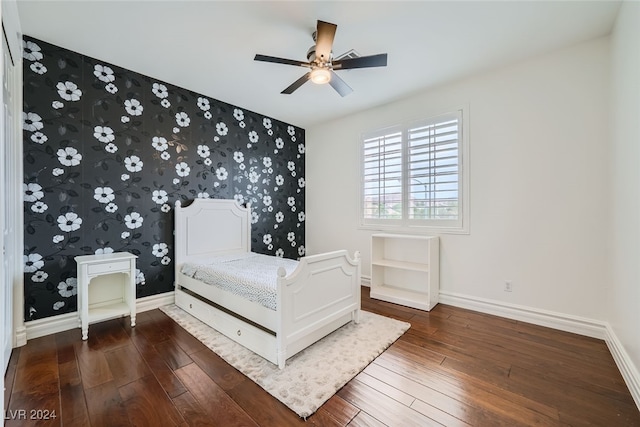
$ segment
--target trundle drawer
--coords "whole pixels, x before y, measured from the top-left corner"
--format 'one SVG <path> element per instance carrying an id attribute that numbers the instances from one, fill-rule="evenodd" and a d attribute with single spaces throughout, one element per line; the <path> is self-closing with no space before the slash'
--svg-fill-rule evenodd
<path id="1" fill-rule="evenodd" d="M 212 319 L 210 311 L 211 306 L 208 304 L 182 292 L 176 292 L 175 297 L 177 305 L 187 312 L 193 316 L 206 323 L 210 323 Z"/>
<path id="2" fill-rule="evenodd" d="M 269 360 L 277 360 L 275 348 L 276 346 L 275 336 L 254 326 L 240 320 L 226 313 L 216 310 L 214 313 L 216 325 L 218 325 L 217 329 L 222 333 L 230 338 L 255 352 L 260 354 Z"/>
<path id="3" fill-rule="evenodd" d="M 183 292 L 176 292 L 176 304 L 184 310 L 200 320 L 204 322 L 224 335 L 273 363 L 277 364 L 276 336 L 272 334 L 243 321 Z"/>

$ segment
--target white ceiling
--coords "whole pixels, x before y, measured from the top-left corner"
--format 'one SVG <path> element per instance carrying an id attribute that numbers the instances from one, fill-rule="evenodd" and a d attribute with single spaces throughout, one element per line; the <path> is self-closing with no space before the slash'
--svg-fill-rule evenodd
<path id="1" fill-rule="evenodd" d="M 17 0 L 23 33 L 57 45 L 298 126 L 305 127 L 404 97 L 414 92 L 607 34 L 611 31 L 620 5 L 619 0 L 599 1 L 374 1 L 160 1 L 101 1 L 93 0 L 53 1 Z M 343 99 L 328 85 L 319 86 L 308 82 L 291 95 L 280 95 L 281 91 L 306 72 L 305 68 L 253 61 L 255 53 L 306 61 L 306 52 L 313 43 L 311 36 L 318 19 L 338 24 L 333 50 L 335 57 L 353 48 L 361 55 L 388 53 L 388 67 L 337 71 L 355 91 Z"/>

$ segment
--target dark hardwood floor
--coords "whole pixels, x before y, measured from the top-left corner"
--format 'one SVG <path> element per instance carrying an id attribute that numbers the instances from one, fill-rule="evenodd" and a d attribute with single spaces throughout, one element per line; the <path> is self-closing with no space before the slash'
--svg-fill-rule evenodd
<path id="1" fill-rule="evenodd" d="M 516 426 L 640 426 L 640 414 L 604 342 L 598 340 L 440 304 L 430 313 L 370 299 L 368 288 L 363 288 L 363 309 L 410 322 L 413 327 L 305 422 L 312 426 L 427 426 L 431 425 Z M 304 425 L 305 421 L 213 353 L 159 310 L 139 313 L 136 328 L 130 328 L 124 318 L 92 325 L 88 341 L 81 341 L 79 329 L 31 340 L 23 347 L 14 350 L 5 379 L 5 421 L 7 426 L 237 426 L 277 426 Z M 54 411 L 56 419 L 43 419 Z"/>

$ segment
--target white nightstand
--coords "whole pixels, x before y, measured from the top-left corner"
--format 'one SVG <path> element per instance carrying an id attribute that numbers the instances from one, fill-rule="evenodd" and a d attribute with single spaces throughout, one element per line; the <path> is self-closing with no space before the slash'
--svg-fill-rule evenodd
<path id="1" fill-rule="evenodd" d="M 75 257 L 78 273 L 77 292 L 79 321 L 82 332 L 82 340 L 88 339 L 88 324 L 116 317 L 130 315 L 132 328 L 135 326 L 136 312 L 136 289 L 135 285 L 136 271 L 136 256 L 129 253 L 117 253 L 79 256 Z M 125 273 L 127 281 L 117 281 L 101 284 L 103 298 L 99 301 L 90 303 L 89 294 L 89 285 L 92 279 L 101 276 L 109 275 L 116 273 Z"/>

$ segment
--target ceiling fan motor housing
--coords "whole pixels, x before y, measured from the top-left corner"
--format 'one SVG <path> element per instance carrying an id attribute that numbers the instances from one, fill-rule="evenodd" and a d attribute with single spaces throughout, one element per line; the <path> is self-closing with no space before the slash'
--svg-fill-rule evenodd
<path id="1" fill-rule="evenodd" d="M 316 62 L 316 45 L 313 45 L 308 49 L 306 57 L 309 62 Z M 324 60 L 325 65 L 326 64 L 331 62 L 333 58 L 333 52 L 330 52 L 330 57 Z M 323 64 L 318 64 L 321 65 Z"/>
<path id="2" fill-rule="evenodd" d="M 314 62 L 315 60 L 316 45 L 313 45 L 308 49 L 306 57 L 309 62 Z"/>

